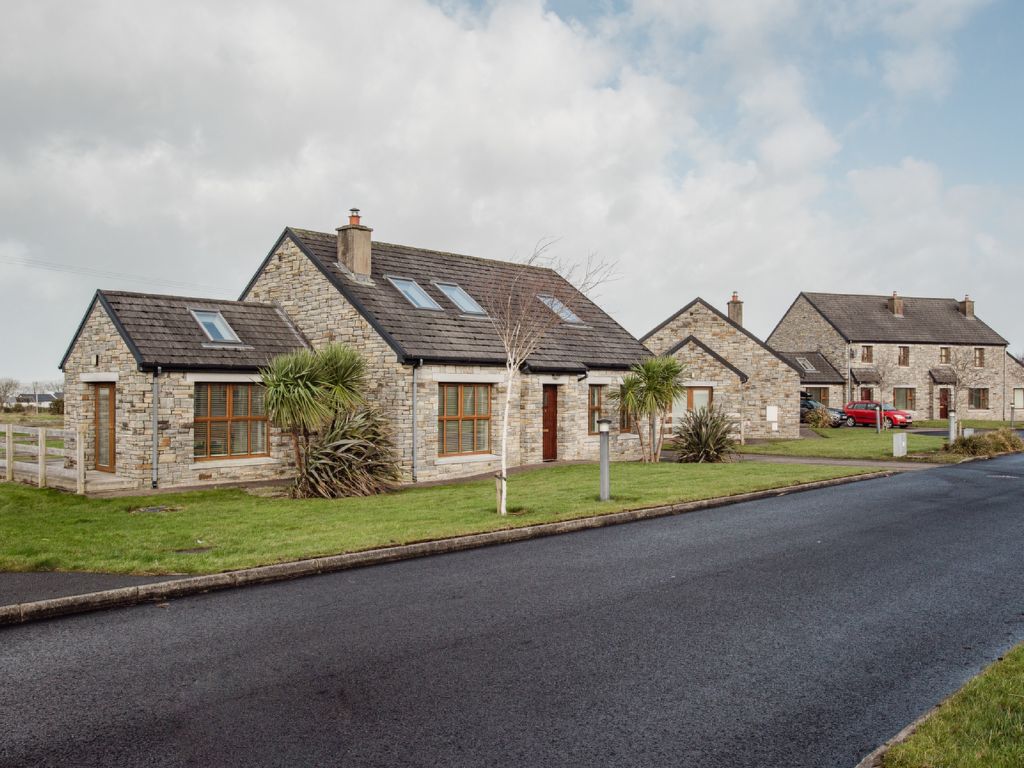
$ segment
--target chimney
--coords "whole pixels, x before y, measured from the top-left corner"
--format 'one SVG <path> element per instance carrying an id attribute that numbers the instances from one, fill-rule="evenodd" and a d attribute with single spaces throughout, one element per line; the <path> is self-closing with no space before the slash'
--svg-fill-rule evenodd
<path id="1" fill-rule="evenodd" d="M 739 299 L 738 292 L 734 291 L 731 299 L 728 303 L 728 318 L 738 325 L 743 326 L 743 302 Z"/>
<path id="2" fill-rule="evenodd" d="M 337 251 L 339 264 L 346 268 L 358 279 L 368 279 L 371 272 L 371 228 L 361 225 L 359 209 L 350 209 L 349 224 L 337 229 Z"/>
<path id="3" fill-rule="evenodd" d="M 964 316 L 970 318 L 974 317 L 974 301 L 970 299 L 969 295 L 965 295 L 964 299 L 958 303 L 958 309 Z"/>
<path id="4" fill-rule="evenodd" d="M 888 301 L 888 306 L 891 313 L 897 317 L 904 317 L 904 301 L 902 297 L 899 297 L 896 291 L 894 291 L 891 298 Z"/>

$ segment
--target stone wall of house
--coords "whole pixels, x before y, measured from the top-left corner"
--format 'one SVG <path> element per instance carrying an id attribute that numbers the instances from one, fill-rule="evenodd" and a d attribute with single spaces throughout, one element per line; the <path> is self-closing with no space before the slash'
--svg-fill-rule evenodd
<path id="1" fill-rule="evenodd" d="M 713 397 L 716 404 L 735 403 L 738 407 L 731 412 L 739 413 L 744 425 L 744 433 L 747 437 L 758 438 L 770 437 L 795 438 L 799 436 L 799 402 L 800 380 L 797 372 L 769 350 L 703 304 L 699 302 L 677 317 L 644 341 L 656 355 L 666 352 L 691 334 L 749 377 L 742 386 L 734 373 L 711 380 L 714 386 Z M 708 365 L 702 358 L 707 355 L 691 344 L 674 354 L 683 364 L 693 365 L 695 371 L 686 377 L 693 382 L 701 382 L 701 370 Z M 767 418 L 769 405 L 777 407 L 779 419 L 775 430 Z"/>
<path id="2" fill-rule="evenodd" d="M 802 392 L 811 389 L 819 389 L 824 388 L 827 392 L 827 400 L 824 404 L 830 407 L 835 408 L 842 409 L 847 401 L 847 388 L 845 384 L 802 384 L 801 385 Z"/>
<path id="3" fill-rule="evenodd" d="M 847 344 L 842 336 L 802 294 L 797 299 L 768 338 L 766 343 L 772 348 L 781 352 L 819 352 L 845 377 L 848 369 Z"/>
<path id="4" fill-rule="evenodd" d="M 152 484 L 152 431 L 153 373 L 139 371 L 135 359 L 102 306 L 95 304 L 65 364 L 66 413 L 64 426 L 76 434 L 65 442 L 66 465 L 75 466 L 78 428 L 85 427 L 85 457 L 87 470 L 95 469 L 95 405 L 93 384 L 81 381 L 83 374 L 106 379 L 108 374 L 117 374 L 115 409 L 115 475 L 139 488 L 148 487 Z M 231 459 L 195 462 L 193 458 L 194 385 L 184 372 L 167 372 L 160 376 L 160 397 L 158 417 L 158 481 L 160 487 L 278 479 L 291 476 L 294 471 L 290 440 L 275 429 L 270 430 L 270 457 L 257 459 Z"/>

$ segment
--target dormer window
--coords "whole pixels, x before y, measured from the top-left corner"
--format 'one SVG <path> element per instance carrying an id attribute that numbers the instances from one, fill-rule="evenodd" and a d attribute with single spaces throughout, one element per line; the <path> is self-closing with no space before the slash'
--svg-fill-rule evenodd
<path id="1" fill-rule="evenodd" d="M 811 363 L 807 358 L 801 357 L 797 357 L 796 359 L 799 365 L 803 368 L 805 372 L 812 373 L 817 372 L 817 369 Z"/>
<path id="2" fill-rule="evenodd" d="M 456 307 L 462 312 L 467 314 L 482 315 L 486 314 L 485 310 L 481 307 L 479 303 L 456 283 L 436 282 L 435 284 Z"/>
<path id="3" fill-rule="evenodd" d="M 238 343 L 240 339 L 219 311 L 203 310 L 190 310 L 193 316 L 208 338 L 213 342 Z"/>
<path id="4" fill-rule="evenodd" d="M 389 276 L 387 278 L 415 308 L 422 309 L 441 310 L 440 305 L 431 297 L 425 291 L 415 280 Z"/>
<path id="5" fill-rule="evenodd" d="M 559 316 L 563 320 L 568 323 L 575 324 L 582 324 L 581 320 L 574 312 L 558 299 L 551 295 L 538 295 L 538 299 Z"/>

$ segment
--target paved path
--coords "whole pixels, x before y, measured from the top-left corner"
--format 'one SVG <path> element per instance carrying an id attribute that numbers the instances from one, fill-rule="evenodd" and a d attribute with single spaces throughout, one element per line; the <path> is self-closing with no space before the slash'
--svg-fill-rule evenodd
<path id="1" fill-rule="evenodd" d="M 882 460 L 852 459 L 817 457 L 788 456 L 759 454 L 737 454 L 739 460 L 771 463 L 815 465 L 846 466 L 867 467 L 885 469 L 892 471 L 917 471 L 931 469 L 941 465 L 919 462 L 906 462 Z"/>
<path id="2" fill-rule="evenodd" d="M 1024 458 L 1018 456 L 915 473 L 623 526 L 235 591 L 0 630 L 0 765 L 269 766 L 645 766 L 852 768 L 858 759 L 1024 637 Z"/>

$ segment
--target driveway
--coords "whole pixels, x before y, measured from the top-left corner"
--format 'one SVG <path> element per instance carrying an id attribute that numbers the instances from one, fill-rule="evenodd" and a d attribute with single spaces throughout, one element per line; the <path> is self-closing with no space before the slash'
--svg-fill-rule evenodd
<path id="1" fill-rule="evenodd" d="M 681 766 L 851 768 L 858 759 L 1024 637 L 1024 459 L 1015 456 L 753 502 L 676 517 L 276 584 L 0 630 L 0 765 L 489 766 Z"/>

